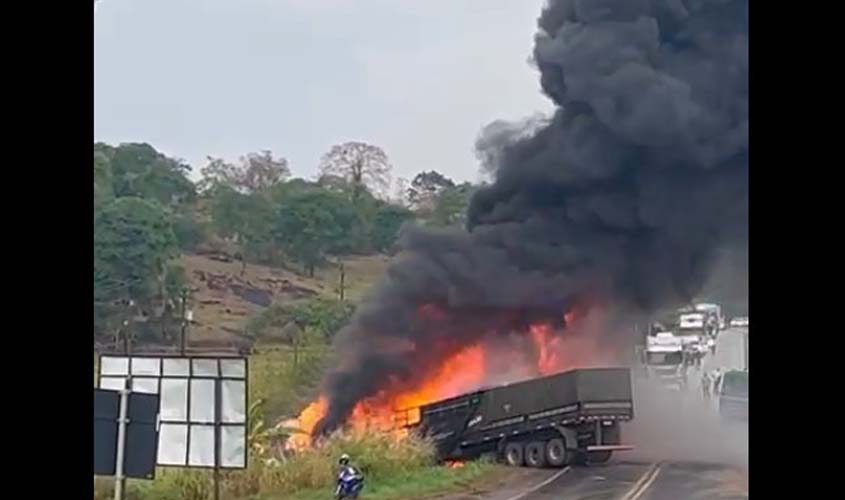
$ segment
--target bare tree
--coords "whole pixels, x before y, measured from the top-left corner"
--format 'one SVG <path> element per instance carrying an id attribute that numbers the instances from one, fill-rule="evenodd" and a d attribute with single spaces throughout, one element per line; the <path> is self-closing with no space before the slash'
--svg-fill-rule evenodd
<path id="1" fill-rule="evenodd" d="M 288 165 L 287 160 L 283 158 L 275 159 L 270 150 L 266 150 L 259 153 L 252 153 L 241 159 L 243 171 L 243 175 L 241 183 L 245 189 L 251 192 L 259 191 L 270 187 L 290 176 L 290 171 Z"/>
<path id="2" fill-rule="evenodd" d="M 249 193 L 264 190 L 285 179 L 291 175 L 286 158 L 274 158 L 271 152 L 266 150 L 259 153 L 252 153 L 241 157 L 238 164 L 231 164 L 219 158 L 208 157 L 209 164 L 201 169 L 202 179 L 199 184 L 200 190 L 204 191 L 213 187 L 222 185 L 230 187 L 242 193 Z"/>
<path id="3" fill-rule="evenodd" d="M 393 195 L 390 201 L 395 204 L 406 208 L 409 204 L 408 196 L 409 182 L 406 178 L 401 177 L 394 180 L 393 191 Z"/>
<path id="4" fill-rule="evenodd" d="M 358 199 L 364 190 L 369 189 L 375 194 L 385 194 L 390 185 L 390 174 L 392 167 L 385 152 L 380 147 L 361 142 L 349 142 L 333 146 L 329 152 L 323 156 L 320 166 L 320 172 L 322 176 L 335 176 L 345 178 L 353 187 L 353 198 Z"/>

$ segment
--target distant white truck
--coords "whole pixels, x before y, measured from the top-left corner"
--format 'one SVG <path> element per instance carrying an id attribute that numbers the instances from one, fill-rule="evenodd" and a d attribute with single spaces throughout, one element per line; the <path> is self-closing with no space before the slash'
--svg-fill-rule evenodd
<path id="1" fill-rule="evenodd" d="M 691 349 L 698 349 L 699 345 L 707 343 L 705 337 L 708 331 L 707 326 L 707 314 L 702 312 L 681 312 L 679 316 L 678 327 L 678 337 L 680 337 L 683 345 Z"/>
<path id="2" fill-rule="evenodd" d="M 662 386 L 675 390 L 684 390 L 687 385 L 687 378 L 684 348 L 681 338 L 670 332 L 660 332 L 653 335 L 647 336 L 643 362 L 647 377 L 657 379 Z"/>
<path id="3" fill-rule="evenodd" d="M 694 306 L 695 311 L 704 313 L 710 318 L 712 318 L 713 326 L 715 326 L 715 331 L 710 334 L 714 336 L 726 328 L 726 319 L 724 316 L 720 305 L 712 303 L 699 303 Z"/>
<path id="4" fill-rule="evenodd" d="M 748 327 L 749 325 L 749 321 L 748 317 L 734 317 L 730 322 L 730 326 L 733 327 Z"/>

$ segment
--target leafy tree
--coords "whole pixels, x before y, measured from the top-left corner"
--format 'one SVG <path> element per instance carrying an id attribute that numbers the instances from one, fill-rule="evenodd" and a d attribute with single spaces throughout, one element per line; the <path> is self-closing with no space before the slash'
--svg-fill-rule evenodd
<path id="1" fill-rule="evenodd" d="M 309 276 L 313 276 L 315 266 L 322 261 L 327 253 L 344 251 L 353 246 L 350 236 L 358 218 L 347 201 L 332 193 L 324 191 L 313 191 L 295 195 L 283 200 L 276 206 L 273 221 L 273 238 L 283 248 L 285 252 L 303 264 Z"/>
<path id="2" fill-rule="evenodd" d="M 354 310 L 354 306 L 348 302 L 325 298 L 316 298 L 290 309 L 290 316 L 292 321 L 303 330 L 310 331 L 322 336 L 326 340 L 330 340 L 349 320 Z"/>
<path id="3" fill-rule="evenodd" d="M 464 183 L 457 186 L 450 187 L 443 190 L 437 197 L 430 221 L 432 225 L 439 226 L 463 226 L 466 221 L 466 212 L 471 196 L 476 188 L 469 183 Z"/>
<path id="4" fill-rule="evenodd" d="M 308 193 L 320 192 L 324 190 L 323 186 L 319 182 L 314 182 L 299 178 L 295 178 L 288 181 L 275 185 L 268 192 L 273 204 L 283 203 L 286 199 Z"/>
<path id="5" fill-rule="evenodd" d="M 177 240 L 179 247 L 185 250 L 190 251 L 196 250 L 199 245 L 207 241 L 209 232 L 207 225 L 200 221 L 197 215 L 193 213 L 180 213 L 182 212 L 171 215 L 174 234 Z"/>
<path id="6" fill-rule="evenodd" d="M 353 201 L 356 196 L 373 198 L 370 193 L 366 188 L 359 191 L 354 184 L 345 178 L 337 175 L 325 174 L 319 177 L 316 186 L 320 188 L 343 196 L 352 201 Z"/>
<path id="7" fill-rule="evenodd" d="M 219 187 L 226 187 L 245 194 L 264 191 L 285 180 L 290 174 L 287 160 L 283 158 L 274 158 L 271 151 L 266 150 L 258 153 L 251 153 L 240 158 L 238 165 L 229 163 L 221 159 L 209 157 L 209 164 L 201 169 L 202 179 L 199 184 L 200 191 L 207 191 Z"/>
<path id="8" fill-rule="evenodd" d="M 317 339 L 324 342 L 334 336 L 336 332 L 348 322 L 354 310 L 354 305 L 348 302 L 322 297 L 318 297 L 296 304 L 274 305 L 264 311 L 250 322 L 247 330 L 253 335 L 266 335 L 271 331 L 282 331 L 291 334 L 296 331 L 303 333 L 307 336 L 315 334 Z M 290 337 L 286 337 L 281 340 L 289 344 L 295 343 L 297 339 Z"/>
<path id="9" fill-rule="evenodd" d="M 247 194 L 241 193 L 227 186 L 219 186 L 215 189 L 210 202 L 210 208 L 212 220 L 212 226 L 217 234 L 241 244 L 244 251 L 249 258 L 272 261 L 274 257 L 272 250 L 266 246 L 271 242 L 270 236 L 273 206 L 270 199 L 258 193 Z"/>
<path id="10" fill-rule="evenodd" d="M 156 298 L 166 300 L 166 281 L 171 259 L 178 255 L 177 243 L 167 211 L 156 202 L 133 197 L 123 197 L 110 202 L 95 213 L 94 222 L 94 279 L 95 329 L 97 319 L 106 320 L 115 310 L 131 301 L 149 310 Z"/>
<path id="11" fill-rule="evenodd" d="M 195 186 L 186 176 L 192 168 L 183 162 L 169 158 L 155 150 L 152 146 L 144 143 L 128 143 L 115 147 L 97 143 L 94 150 L 106 156 L 111 170 L 113 194 L 117 197 L 136 197 L 155 200 L 164 205 L 178 205 L 195 199 Z"/>
<path id="12" fill-rule="evenodd" d="M 385 152 L 380 147 L 361 142 L 349 142 L 334 146 L 322 158 L 320 169 L 321 176 L 333 176 L 343 178 L 353 186 L 353 200 L 357 201 L 365 190 L 370 190 L 376 193 L 382 193 L 389 187 L 390 175 L 392 167 Z"/>
<path id="13" fill-rule="evenodd" d="M 411 185 L 408 189 L 408 199 L 412 207 L 419 212 L 430 213 L 434 208 L 437 198 L 441 192 L 447 189 L 455 187 L 454 181 L 436 171 L 432 170 L 422 172 L 416 175 L 412 181 Z"/>
<path id="14" fill-rule="evenodd" d="M 112 172 L 108 155 L 95 149 L 94 156 L 94 203 L 95 209 L 99 206 L 109 201 L 114 197 Z"/>
<path id="15" fill-rule="evenodd" d="M 403 207 L 389 204 L 383 204 L 376 212 L 372 222 L 371 233 L 371 239 L 374 249 L 383 252 L 388 252 L 392 251 L 398 238 L 400 229 L 405 222 L 413 218 L 413 214 L 407 209 Z"/>

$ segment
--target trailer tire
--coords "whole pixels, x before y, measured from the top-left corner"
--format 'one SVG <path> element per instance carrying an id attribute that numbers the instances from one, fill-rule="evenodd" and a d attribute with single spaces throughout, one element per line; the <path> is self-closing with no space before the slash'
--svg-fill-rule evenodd
<path id="1" fill-rule="evenodd" d="M 504 459 L 506 464 L 510 466 L 520 467 L 524 465 L 524 449 L 522 443 L 518 442 L 511 442 L 506 444 L 504 451 Z"/>
<path id="2" fill-rule="evenodd" d="M 568 464 L 570 454 L 568 451 L 564 440 L 560 438 L 554 438 L 545 443 L 545 460 L 547 464 L 553 467 L 561 467 Z"/>
<path id="3" fill-rule="evenodd" d="M 590 464 L 602 464 L 608 462 L 612 455 L 612 451 L 608 450 L 602 451 L 596 451 L 588 452 L 587 457 L 587 462 Z"/>
<path id="4" fill-rule="evenodd" d="M 545 443 L 543 442 L 534 441 L 529 443 L 525 448 L 524 456 L 526 465 L 535 468 L 542 468 L 546 466 Z"/>

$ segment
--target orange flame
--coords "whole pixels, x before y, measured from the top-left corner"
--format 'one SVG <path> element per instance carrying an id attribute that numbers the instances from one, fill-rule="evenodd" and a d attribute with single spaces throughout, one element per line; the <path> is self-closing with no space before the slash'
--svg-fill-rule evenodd
<path id="1" fill-rule="evenodd" d="M 353 431 L 373 430 L 394 432 L 396 436 L 407 436 L 407 426 L 420 422 L 419 407 L 480 388 L 488 375 L 485 362 L 487 355 L 484 344 L 480 343 L 463 348 L 449 355 L 433 370 L 420 369 L 420 373 L 430 373 L 430 376 L 410 381 L 394 379 L 388 380 L 383 389 L 373 396 L 357 403 L 345 423 Z M 555 374 L 570 369 L 590 366 L 602 357 L 597 339 L 592 336 L 573 338 L 545 323 L 532 324 L 525 337 L 533 346 L 536 353 L 535 366 L 524 374 L 530 376 L 530 371 L 543 376 Z M 325 416 L 328 406 L 326 397 L 322 396 L 310 405 L 297 417 L 282 424 L 301 429 L 305 434 L 294 434 L 288 441 L 288 446 L 298 450 L 309 446 L 315 425 Z M 428 321 L 440 321 L 446 313 L 432 304 L 420 308 L 421 313 Z M 565 312 L 564 317 L 567 330 L 586 313 L 586 308 Z M 401 345 L 385 341 L 385 347 L 414 351 L 419 347 L 410 343 Z"/>
<path id="2" fill-rule="evenodd" d="M 418 407 L 439 400 L 455 396 L 481 385 L 484 375 L 484 349 L 477 345 L 464 348 L 446 359 L 437 369 L 433 376 L 409 385 L 395 382 L 375 396 L 360 402 L 356 405 L 348 422 L 353 429 L 360 430 L 371 428 L 382 430 L 391 430 L 404 423 L 410 424 L 419 419 Z M 397 412 L 403 412 L 406 422 L 397 422 Z"/>
<path id="3" fill-rule="evenodd" d="M 561 362 L 559 354 L 561 347 L 561 337 L 556 335 L 548 325 L 544 324 L 536 324 L 530 326 L 530 336 L 538 352 L 537 367 L 538 372 L 543 376 L 559 373 L 565 369 L 565 365 Z"/>
<path id="4" fill-rule="evenodd" d="M 328 405 L 325 397 L 321 396 L 319 399 L 311 403 L 300 413 L 299 417 L 282 422 L 280 426 L 294 429 L 296 431 L 288 437 L 287 444 L 288 449 L 301 450 L 307 448 L 311 443 L 311 436 L 316 425 L 325 414 Z"/>
<path id="5" fill-rule="evenodd" d="M 386 389 L 372 397 L 357 403 L 346 423 L 355 431 L 373 430 L 386 431 L 395 431 L 398 437 L 407 435 L 406 425 L 412 425 L 420 420 L 419 407 L 435 401 L 455 396 L 478 387 L 482 383 L 485 371 L 483 347 L 475 345 L 465 348 L 457 352 L 440 365 L 432 377 L 410 385 L 394 382 Z M 298 451 L 311 445 L 311 435 L 317 422 L 326 414 L 328 400 L 322 395 L 318 400 L 312 403 L 295 419 L 288 420 L 280 425 L 300 429 L 303 433 L 292 434 L 288 440 L 288 447 Z"/>

